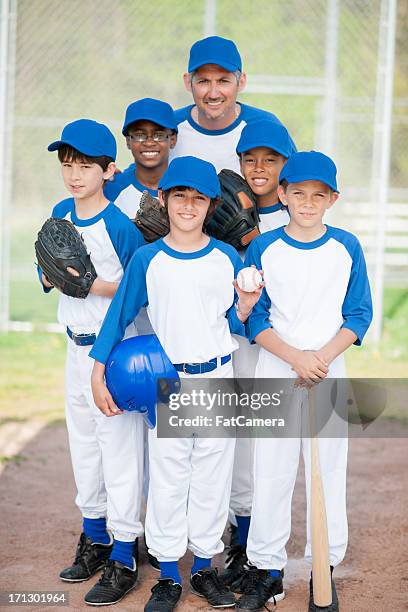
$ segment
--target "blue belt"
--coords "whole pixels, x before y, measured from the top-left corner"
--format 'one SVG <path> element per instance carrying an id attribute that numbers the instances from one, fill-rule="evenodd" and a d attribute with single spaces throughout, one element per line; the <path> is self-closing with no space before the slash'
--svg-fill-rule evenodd
<path id="1" fill-rule="evenodd" d="M 176 371 L 181 372 L 188 374 L 201 374 L 213 371 L 218 367 L 217 362 L 217 358 L 212 358 L 208 362 L 200 363 L 184 363 L 174 364 Z M 227 363 L 231 360 L 231 354 L 229 354 L 220 358 L 220 364 L 221 366 Z"/>
<path id="2" fill-rule="evenodd" d="M 89 334 L 75 334 L 68 326 L 66 329 L 68 337 L 77 345 L 82 346 L 89 346 L 94 344 L 96 339 L 96 335 L 95 333 Z"/>

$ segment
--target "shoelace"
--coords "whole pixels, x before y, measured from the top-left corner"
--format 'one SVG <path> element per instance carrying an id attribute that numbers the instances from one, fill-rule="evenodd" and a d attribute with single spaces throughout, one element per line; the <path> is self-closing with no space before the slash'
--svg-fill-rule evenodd
<path id="1" fill-rule="evenodd" d="M 257 592 L 257 587 L 259 583 L 259 574 L 257 568 L 250 568 L 245 574 L 242 580 L 241 587 L 244 595 L 249 595 L 253 592 Z M 271 612 L 272 608 L 269 608 L 265 603 L 263 607 L 269 612 Z M 273 599 L 274 606 L 276 606 L 276 600 L 274 595 L 272 595 Z"/>
<path id="2" fill-rule="evenodd" d="M 240 562 L 241 557 L 245 554 L 245 552 L 242 546 L 238 544 L 234 546 L 228 551 L 225 564 L 228 569 L 231 569 L 238 565 Z"/>
<path id="3" fill-rule="evenodd" d="M 114 561 L 108 559 L 99 582 L 100 585 L 107 586 L 113 586 L 113 582 L 116 576 L 118 569 L 116 566 Z"/>
<path id="4" fill-rule="evenodd" d="M 168 599 L 171 594 L 171 588 L 175 583 L 171 580 L 159 580 L 158 584 L 155 585 L 150 591 L 156 595 L 156 601 L 161 602 L 168 601 Z"/>
<path id="5" fill-rule="evenodd" d="M 77 549 L 74 565 L 79 564 L 84 565 L 82 566 L 86 567 L 86 565 L 83 558 L 84 554 L 87 550 L 87 549 L 91 550 L 91 541 L 87 538 L 86 537 L 81 541 L 79 543 Z"/>
<path id="6" fill-rule="evenodd" d="M 219 578 L 217 573 L 214 569 L 213 571 L 203 573 L 202 576 L 203 581 L 211 586 L 215 587 L 221 594 L 224 594 L 228 592 L 228 589 L 224 587 Z"/>

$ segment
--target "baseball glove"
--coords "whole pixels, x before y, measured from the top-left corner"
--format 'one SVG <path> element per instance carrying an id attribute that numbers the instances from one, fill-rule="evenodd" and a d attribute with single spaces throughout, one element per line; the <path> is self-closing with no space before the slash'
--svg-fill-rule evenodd
<path id="1" fill-rule="evenodd" d="M 140 206 L 136 214 L 134 221 L 136 225 L 140 230 L 148 243 L 152 242 L 168 234 L 170 230 L 169 219 L 166 209 L 161 205 L 158 199 L 150 195 L 148 191 L 144 191 L 140 201 Z"/>
<path id="2" fill-rule="evenodd" d="M 224 169 L 218 175 L 221 186 L 221 202 L 208 222 L 206 228 L 208 234 L 220 240 L 227 242 L 239 250 L 247 247 L 251 240 L 260 234 L 259 227 L 259 218 L 256 205 L 256 200 L 255 196 L 244 179 L 232 170 Z"/>
<path id="3" fill-rule="evenodd" d="M 86 298 L 97 275 L 83 240 L 76 228 L 69 220 L 57 218 L 49 218 L 43 225 L 38 234 L 38 238 L 34 245 L 38 263 L 49 282 L 66 295 L 77 298 Z M 78 277 L 66 269 L 70 267 L 77 271 Z"/>

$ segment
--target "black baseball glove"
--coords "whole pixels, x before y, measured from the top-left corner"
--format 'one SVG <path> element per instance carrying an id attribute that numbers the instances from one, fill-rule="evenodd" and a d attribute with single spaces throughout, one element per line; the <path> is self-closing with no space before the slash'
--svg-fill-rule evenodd
<path id="1" fill-rule="evenodd" d="M 76 228 L 69 220 L 57 218 L 49 218 L 43 225 L 38 234 L 38 238 L 34 245 L 38 263 L 49 282 L 66 295 L 77 298 L 86 298 L 97 275 L 83 240 Z M 68 271 L 68 267 L 76 271 L 78 276 Z"/>
<path id="2" fill-rule="evenodd" d="M 169 219 L 166 209 L 161 205 L 158 199 L 150 195 L 148 191 L 144 191 L 140 201 L 140 206 L 136 214 L 134 221 L 136 225 L 140 230 L 148 243 L 152 242 L 168 234 L 170 230 Z"/>
<path id="3" fill-rule="evenodd" d="M 256 205 L 256 200 L 255 196 L 244 179 L 238 174 L 231 170 L 223 169 L 218 175 L 221 186 L 221 202 L 208 222 L 206 228 L 208 234 L 220 240 L 227 242 L 239 250 L 247 247 L 251 240 L 260 234 L 259 227 L 259 218 Z"/>

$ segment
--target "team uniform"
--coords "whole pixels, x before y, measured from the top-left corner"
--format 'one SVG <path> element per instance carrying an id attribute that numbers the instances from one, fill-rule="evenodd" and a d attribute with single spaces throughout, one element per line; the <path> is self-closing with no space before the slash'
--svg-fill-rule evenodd
<path id="1" fill-rule="evenodd" d="M 158 198 L 158 191 L 149 188 L 141 184 L 137 179 L 135 175 L 135 164 L 132 164 L 122 172 L 114 175 L 114 180 L 105 182 L 104 191 L 104 195 L 126 214 L 130 219 L 134 219 L 140 206 L 140 201 L 143 191 L 147 191 L 154 197 Z"/>
<path id="2" fill-rule="evenodd" d="M 88 356 L 91 346 L 98 333 L 112 299 L 90 293 L 85 299 L 79 299 L 60 294 L 58 306 L 58 321 L 68 330 L 67 355 L 65 375 L 66 385 L 66 417 L 72 463 L 77 490 L 76 503 L 84 518 L 95 519 L 107 516 L 108 526 L 116 539 L 129 543 L 143 533 L 140 515 L 143 469 L 143 420 L 140 414 L 128 413 L 117 419 L 107 419 L 94 404 L 91 387 L 91 374 L 94 361 Z M 56 205 L 52 212 L 52 217 L 67 219 L 75 225 L 82 236 L 98 276 L 107 281 L 120 283 L 124 271 L 134 253 L 144 242 L 141 233 L 113 203 L 109 203 L 105 209 L 93 218 L 84 220 L 76 216 L 74 198 L 68 198 Z"/>
<path id="3" fill-rule="evenodd" d="M 283 227 L 263 234 L 252 242 L 247 252 L 245 263 L 264 270 L 265 288 L 248 321 L 248 334 L 251 341 L 263 330 L 273 327 L 278 336 L 292 346 L 301 350 L 318 350 L 333 338 L 341 328 L 348 328 L 357 335 L 357 346 L 361 343 L 371 321 L 372 311 L 370 291 L 363 252 L 357 239 L 351 233 L 327 225 L 327 231 L 320 239 L 307 243 L 297 241 L 287 235 Z M 287 559 L 285 547 L 290 534 L 292 496 L 301 450 L 304 456 L 308 505 L 306 558 L 311 559 L 310 536 L 310 438 L 302 437 L 299 429 L 299 436 L 292 438 L 260 438 L 255 441 L 254 480 L 254 493 L 247 549 L 248 561 L 259 569 L 283 569 Z M 347 427 L 338 423 L 344 435 L 318 439 L 320 461 L 327 514 L 330 557 L 330 564 L 336 566 L 343 560 L 347 544 L 346 491 Z M 289 364 L 261 347 L 256 372 L 256 378 L 293 378 L 297 376 Z M 294 392 L 290 409 L 290 418 L 299 423 L 307 405 L 307 392 L 303 388 Z M 345 377 L 344 355 L 340 355 L 331 363 L 328 377 Z M 335 413 L 328 421 L 338 418 Z"/>
<path id="4" fill-rule="evenodd" d="M 241 112 L 234 122 L 226 128 L 221 130 L 210 130 L 203 128 L 191 118 L 191 112 L 195 105 L 190 105 L 175 111 L 175 115 L 178 127 L 178 139 L 175 147 L 170 153 L 170 160 L 182 156 L 191 155 L 208 161 L 216 167 L 217 173 L 224 169 L 231 169 L 240 174 L 239 158 L 236 153 L 236 147 L 243 129 L 249 122 L 264 119 L 269 119 L 280 123 L 279 119 L 272 113 L 239 102 Z"/>
<path id="5" fill-rule="evenodd" d="M 171 248 L 161 239 L 138 250 L 126 271 L 124 278 L 108 312 L 103 326 L 90 355 L 104 364 L 113 346 L 121 340 L 126 327 L 145 303 L 152 326 L 169 358 L 182 371 L 182 364 L 202 364 L 216 358 L 217 368 L 203 376 L 232 377 L 231 354 L 238 346 L 231 332 L 244 334 L 244 326 L 238 319 L 234 304 L 235 294 L 232 282 L 243 265 L 238 253 L 230 246 L 211 238 L 206 247 L 194 253 L 179 252 Z M 187 547 L 200 557 L 209 558 L 223 550 L 221 538 L 227 519 L 235 439 L 157 439 L 156 430 L 149 430 L 150 485 L 146 518 L 146 538 L 150 553 L 161 562 L 176 561 L 184 555 Z M 184 373 L 180 371 L 180 376 L 190 376 Z"/>

